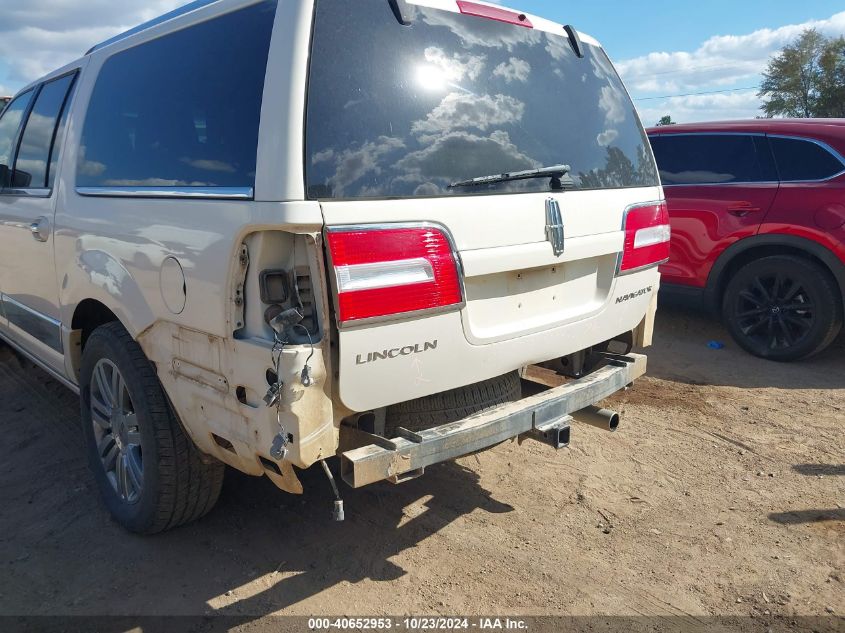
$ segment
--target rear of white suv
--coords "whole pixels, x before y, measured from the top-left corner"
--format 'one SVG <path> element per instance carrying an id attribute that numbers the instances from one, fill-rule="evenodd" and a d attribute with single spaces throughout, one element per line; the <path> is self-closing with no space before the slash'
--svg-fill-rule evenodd
<path id="1" fill-rule="evenodd" d="M 342 478 L 352 486 L 417 477 L 429 466 L 519 438 L 565 447 L 573 420 L 615 430 L 619 415 L 593 406 L 645 373 L 646 358 L 630 351 L 650 344 L 659 279 L 657 265 L 668 257 L 668 220 L 654 160 L 631 100 L 600 44 L 575 29 L 489 4 L 454 0 L 199 0 L 93 48 L 86 56 L 24 89 L 0 116 L 0 336 L 81 395 L 83 428 L 92 468 L 109 512 L 129 530 L 151 534 L 197 519 L 214 507 L 226 465 L 252 475 L 267 475 L 282 491 L 304 492 L 296 472 L 340 455 Z"/>
<path id="2" fill-rule="evenodd" d="M 309 80 L 306 137 L 307 196 L 320 201 L 327 227 L 327 243 L 339 333 L 338 396 L 353 412 L 386 408 L 387 435 L 398 426 L 390 421 L 396 404 L 471 385 L 507 388 L 498 378 L 528 365 L 573 356 L 635 330 L 648 310 L 660 281 L 654 266 L 668 257 L 668 222 L 653 158 L 633 105 L 605 53 L 593 39 L 543 19 L 488 5 L 451 0 L 405 3 L 365 0 L 350 11 L 342 0 L 317 0 Z M 485 405 L 464 392 L 452 391 L 452 407 L 461 410 Z M 441 410 L 448 398 L 428 400 L 429 406 Z M 370 479 L 350 475 L 358 484 Z"/>

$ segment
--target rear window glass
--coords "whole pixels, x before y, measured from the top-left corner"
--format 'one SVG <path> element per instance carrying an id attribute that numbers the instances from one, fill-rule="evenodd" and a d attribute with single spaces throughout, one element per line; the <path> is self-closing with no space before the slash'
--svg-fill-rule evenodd
<path id="1" fill-rule="evenodd" d="M 815 181 L 828 179 L 838 174 L 845 172 L 845 165 L 829 151 L 820 145 L 810 141 L 798 139 L 770 137 L 771 146 L 776 159 L 781 180 L 786 181 Z"/>
<path id="2" fill-rule="evenodd" d="M 653 186 L 658 181 L 651 152 L 633 105 L 611 63 L 601 48 L 585 44 L 585 59 L 577 58 L 562 28 L 560 35 L 447 11 L 410 5 L 411 26 L 401 26 L 385 0 L 317 0 L 308 97 L 306 167 L 308 195 L 312 198 L 340 198 L 438 196 L 551 190 L 549 178 L 467 188 L 449 188 L 450 183 L 502 173 L 569 164 L 576 188 L 589 189 Z"/>
<path id="3" fill-rule="evenodd" d="M 687 185 L 745 183 L 761 182 L 775 179 L 761 163 L 758 153 L 755 137 L 748 135 L 671 135 L 652 137 L 651 141 L 663 185 Z"/>
<path id="4" fill-rule="evenodd" d="M 97 80 L 85 121 L 80 160 L 77 167 L 77 187 L 224 187 L 247 188 L 254 187 L 260 114 L 269 46 L 276 3 L 267 1 L 185 29 L 116 54 L 106 61 Z"/>

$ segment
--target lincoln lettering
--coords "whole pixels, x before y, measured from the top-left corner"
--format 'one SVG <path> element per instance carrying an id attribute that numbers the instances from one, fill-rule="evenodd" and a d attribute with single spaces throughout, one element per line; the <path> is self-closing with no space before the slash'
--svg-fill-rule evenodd
<path id="1" fill-rule="evenodd" d="M 357 355 L 356 360 L 356 365 L 363 365 L 385 360 L 394 359 L 404 356 L 410 356 L 436 350 L 438 346 L 438 340 L 435 341 L 384 350 L 380 352 L 371 352 L 365 356 L 361 354 Z"/>

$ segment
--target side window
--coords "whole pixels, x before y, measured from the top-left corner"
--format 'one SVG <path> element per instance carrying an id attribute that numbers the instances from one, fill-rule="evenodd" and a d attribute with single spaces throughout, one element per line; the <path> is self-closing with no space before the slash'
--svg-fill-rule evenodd
<path id="1" fill-rule="evenodd" d="M 44 84 L 38 94 L 25 126 L 14 167 L 11 184 L 12 188 L 48 188 L 48 176 L 50 171 L 51 159 L 58 122 L 65 107 L 68 95 L 75 80 L 75 74 L 71 74 Z M 58 154 L 58 147 L 54 152 Z"/>
<path id="2" fill-rule="evenodd" d="M 0 118 L 0 189 L 10 186 L 11 164 L 16 148 L 19 128 L 33 95 L 34 91 L 30 90 L 14 99 L 6 108 Z"/>
<path id="3" fill-rule="evenodd" d="M 823 147 L 811 141 L 789 138 L 770 137 L 770 142 L 782 181 L 816 181 L 825 180 L 845 171 L 845 167 L 839 158 Z"/>
<path id="4" fill-rule="evenodd" d="M 652 144 L 662 180 L 664 185 L 689 185 L 763 182 L 770 179 L 761 166 L 754 137 L 749 135 L 678 135 L 670 134 L 651 137 Z"/>
<path id="5" fill-rule="evenodd" d="M 117 53 L 105 62 L 94 89 L 84 125 L 76 183 L 78 187 L 171 187 L 175 188 L 206 187 L 254 188 L 259 124 L 267 60 L 276 5 L 276 1 L 266 1 Z"/>

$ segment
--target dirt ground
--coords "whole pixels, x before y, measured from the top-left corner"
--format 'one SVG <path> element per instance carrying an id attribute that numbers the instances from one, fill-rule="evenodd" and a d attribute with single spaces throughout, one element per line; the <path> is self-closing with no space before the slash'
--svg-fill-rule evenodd
<path id="1" fill-rule="evenodd" d="M 615 436 L 589 427 L 574 427 L 572 448 L 559 452 L 535 443 L 505 444 L 487 453 L 430 469 L 425 477 L 397 487 L 386 484 L 345 493 L 347 522 L 330 522 L 331 494 L 320 470 L 305 472 L 306 497 L 286 496 L 266 481 L 230 472 L 217 510 L 196 524 L 153 538 L 132 537 L 114 524 L 100 504 L 82 453 L 75 399 L 33 367 L 23 368 L 6 349 L 0 353 L 0 615 L 237 615 L 251 621 L 250 630 L 277 630 L 260 618 L 274 613 L 352 615 L 450 614 L 651 616 L 697 622 L 711 615 L 754 616 L 755 626 L 788 625 L 798 616 L 824 616 L 834 629 L 845 603 L 845 338 L 820 358 L 798 365 L 777 365 L 751 358 L 736 348 L 720 327 L 685 309 L 670 306 L 661 311 L 648 377 L 608 403 L 624 413 L 622 428 Z M 720 352 L 707 347 L 711 339 L 728 345 Z"/>

